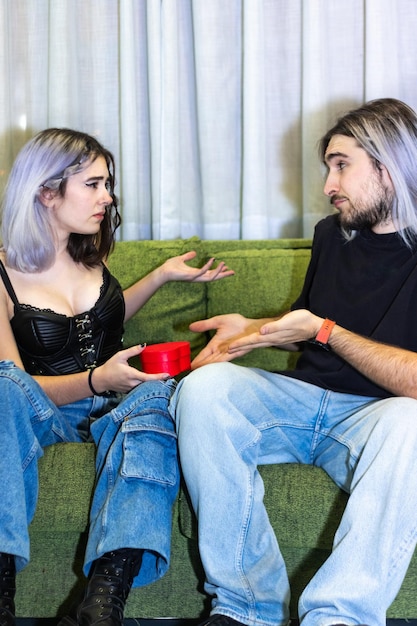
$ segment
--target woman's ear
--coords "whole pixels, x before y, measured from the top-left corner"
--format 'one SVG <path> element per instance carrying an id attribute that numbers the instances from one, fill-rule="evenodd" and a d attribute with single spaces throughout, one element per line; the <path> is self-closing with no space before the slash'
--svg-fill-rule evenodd
<path id="1" fill-rule="evenodd" d="M 42 187 L 40 193 L 40 198 L 44 206 L 48 207 L 48 208 L 52 206 L 53 201 L 55 198 L 57 194 L 56 190 L 53 190 L 47 187 Z"/>

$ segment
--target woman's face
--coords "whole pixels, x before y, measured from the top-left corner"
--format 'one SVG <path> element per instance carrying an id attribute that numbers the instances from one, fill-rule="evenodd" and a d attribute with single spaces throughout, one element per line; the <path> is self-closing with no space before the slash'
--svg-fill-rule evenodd
<path id="1" fill-rule="evenodd" d="M 58 195 L 51 195 L 46 204 L 51 213 L 51 220 L 53 228 L 57 235 L 59 240 L 66 240 L 71 233 L 93 235 L 98 232 L 106 211 L 106 207 L 112 204 L 113 200 L 109 192 L 109 172 L 104 156 L 99 156 L 80 172 L 67 178 L 64 196 Z"/>

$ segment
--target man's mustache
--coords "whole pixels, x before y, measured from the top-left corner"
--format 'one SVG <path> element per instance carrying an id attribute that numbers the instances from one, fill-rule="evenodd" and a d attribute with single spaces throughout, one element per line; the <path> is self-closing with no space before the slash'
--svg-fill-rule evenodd
<path id="1" fill-rule="evenodd" d="M 344 196 L 334 195 L 330 198 L 330 204 L 333 205 L 334 205 L 335 202 L 339 200 L 348 199 Z"/>

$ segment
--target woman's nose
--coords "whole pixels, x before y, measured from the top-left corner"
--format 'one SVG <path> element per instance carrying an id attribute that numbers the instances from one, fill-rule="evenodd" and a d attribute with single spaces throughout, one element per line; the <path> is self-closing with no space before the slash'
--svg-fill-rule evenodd
<path id="1" fill-rule="evenodd" d="M 105 188 L 105 192 L 103 193 L 103 197 L 102 202 L 106 204 L 107 205 L 112 204 L 113 200 L 113 199 L 109 192 L 107 188 Z"/>

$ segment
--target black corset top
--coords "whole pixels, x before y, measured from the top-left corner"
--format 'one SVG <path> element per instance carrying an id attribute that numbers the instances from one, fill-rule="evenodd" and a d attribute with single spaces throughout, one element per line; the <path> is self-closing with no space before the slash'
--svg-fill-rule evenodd
<path id="1" fill-rule="evenodd" d="M 90 310 L 71 317 L 46 309 L 40 309 L 19 303 L 3 263 L 0 260 L 0 274 L 10 297 L 14 304 L 14 315 L 10 322 L 25 369 L 29 374 L 52 375 L 60 375 L 80 372 L 102 364 L 122 348 L 122 341 L 125 306 L 122 289 L 116 278 L 103 265 L 103 282 L 98 300 Z"/>

